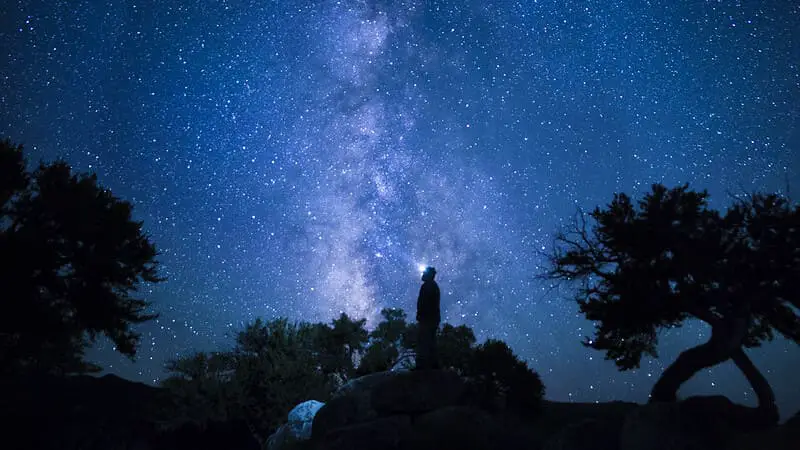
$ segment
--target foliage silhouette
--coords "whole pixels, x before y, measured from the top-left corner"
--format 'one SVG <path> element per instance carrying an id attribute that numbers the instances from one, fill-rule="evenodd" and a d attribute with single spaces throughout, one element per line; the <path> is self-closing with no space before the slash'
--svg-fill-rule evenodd
<path id="1" fill-rule="evenodd" d="M 408 331 L 408 325 L 406 321 L 406 313 L 400 309 L 385 308 L 381 312 L 383 319 L 369 335 L 369 343 L 359 363 L 358 370 L 359 375 L 390 370 L 400 359 L 403 350 L 405 346 L 404 337 Z"/>
<path id="2" fill-rule="evenodd" d="M 235 367 L 235 360 L 232 354 L 227 352 L 219 352 L 211 353 L 199 352 L 189 357 L 168 361 L 166 368 L 171 375 L 161 383 L 170 392 L 171 406 L 171 414 L 183 418 L 179 421 L 164 421 L 165 428 L 173 429 L 186 424 L 194 425 L 202 429 L 214 422 L 223 422 L 243 419 L 233 404 L 236 394 L 233 390 L 232 373 Z"/>
<path id="3" fill-rule="evenodd" d="M 171 392 L 172 403 L 171 420 L 163 425 L 172 430 L 187 425 L 203 427 L 215 422 L 245 422 L 257 441 L 264 444 L 269 435 L 284 421 L 288 412 L 300 402 L 311 399 L 327 401 L 333 392 L 353 375 L 359 376 L 392 369 L 403 362 L 402 356 L 413 350 L 414 324 L 407 324 L 405 311 L 398 309 L 383 309 L 381 321 L 366 339 L 365 321 L 352 319 L 344 315 L 328 324 L 291 323 L 284 319 L 265 321 L 259 319 L 248 325 L 238 334 L 234 347 L 229 351 L 210 353 L 199 352 L 170 362 L 166 367 L 170 375 L 161 384 Z M 543 389 L 537 375 L 515 357 L 506 345 L 498 341 L 491 341 L 481 346 L 475 346 L 475 335 L 469 327 L 445 324 L 440 331 L 441 356 L 446 368 L 474 380 L 487 396 L 504 395 L 512 407 L 533 409 L 541 399 Z M 352 369 L 355 361 L 359 362 L 357 369 Z"/>
<path id="4" fill-rule="evenodd" d="M 326 373 L 320 358 L 325 356 L 326 348 L 318 346 L 320 342 L 328 343 L 318 335 L 323 324 L 291 323 L 285 319 L 266 321 L 258 319 L 238 333 L 235 346 L 231 351 L 210 354 L 198 353 L 171 361 L 166 367 L 170 374 L 161 384 L 171 392 L 174 401 L 171 421 L 164 425 L 168 428 L 176 428 L 189 424 L 204 426 L 212 422 L 239 420 L 246 423 L 254 438 L 263 446 L 269 436 L 285 419 L 287 413 L 297 404 L 310 398 L 325 401 L 335 387 L 336 373 Z"/>
<path id="5" fill-rule="evenodd" d="M 358 371 L 359 375 L 389 370 L 398 365 L 409 370 L 413 365 L 409 357 L 416 352 L 417 324 L 406 322 L 406 313 L 401 309 L 394 309 L 390 308 L 382 310 L 383 320 L 370 335 L 370 341 L 361 359 Z M 455 370 L 461 374 L 468 364 L 472 349 L 476 341 L 474 333 L 469 327 L 462 325 L 455 327 L 446 323 L 438 331 L 439 360 L 441 368 Z"/>
<path id="6" fill-rule="evenodd" d="M 285 419 L 287 413 L 297 404 L 308 399 L 327 400 L 336 385 L 331 376 L 325 373 L 317 358 L 318 350 L 314 346 L 317 328 L 306 323 L 294 324 L 285 319 L 278 319 L 264 323 L 259 319 L 239 333 L 236 347 L 233 353 L 237 366 L 233 373 L 234 384 L 242 414 L 257 440 L 263 444 L 269 436 Z"/>
<path id="7" fill-rule="evenodd" d="M 797 314 L 800 301 L 800 209 L 781 196 L 773 194 L 757 194 L 736 201 L 724 215 L 707 207 L 708 192 L 693 192 L 685 185 L 669 189 L 657 183 L 637 204 L 624 194 L 616 194 L 610 204 L 591 213 L 596 225 L 589 229 L 582 214 L 570 231 L 559 233 L 546 278 L 582 282 L 576 296 L 582 314 L 597 324 L 595 337 L 586 339 L 585 345 L 604 352 L 622 370 L 637 368 L 644 353 L 657 357 L 658 329 L 678 327 L 688 318 L 700 319 L 711 327 L 711 337 L 707 342 L 684 352 L 664 372 L 651 391 L 651 401 L 674 401 L 681 385 L 699 371 L 731 359 L 745 375 L 759 398 L 759 406 L 765 424 L 774 424 L 778 419 L 775 397 L 767 381 L 743 351 L 773 338 L 775 331 L 795 342 L 800 342 L 800 319 Z"/>
<path id="8" fill-rule="evenodd" d="M 157 275 L 156 248 L 142 232 L 142 223 L 131 219 L 132 205 L 98 185 L 96 175 L 74 174 L 65 162 L 42 164 L 30 174 L 26 171 L 22 147 L 5 140 L 0 143 L 0 284 L 3 313 L 0 317 L 0 371 L 5 374 L 35 371 L 62 374 L 99 370 L 84 360 L 84 351 L 100 334 L 108 337 L 121 354 L 134 358 L 140 337 L 131 326 L 156 318 L 156 314 L 146 313 L 149 303 L 132 295 L 142 284 L 162 281 Z"/>
<path id="9" fill-rule="evenodd" d="M 545 388 L 538 374 L 529 368 L 527 364 L 516 356 L 506 343 L 498 340 L 490 339 L 474 348 L 469 359 L 469 364 L 465 373 L 474 380 L 483 394 L 489 398 L 503 398 L 507 407 L 520 413 L 532 415 L 539 411 L 545 392 Z"/>
<path id="10" fill-rule="evenodd" d="M 460 374 L 464 374 L 470 364 L 473 353 L 476 340 L 473 330 L 465 325 L 454 326 L 445 322 L 439 331 L 438 342 L 439 364 L 442 369 L 447 369 L 454 370 Z"/>
<path id="11" fill-rule="evenodd" d="M 336 382 L 340 384 L 345 382 L 356 374 L 356 365 L 368 342 L 369 334 L 365 327 L 367 319 L 355 320 L 351 319 L 347 314 L 341 313 L 340 317 L 332 321 L 331 326 L 319 324 L 315 325 L 315 348 L 319 349 L 319 360 L 322 365 L 323 373 L 336 376 Z"/>

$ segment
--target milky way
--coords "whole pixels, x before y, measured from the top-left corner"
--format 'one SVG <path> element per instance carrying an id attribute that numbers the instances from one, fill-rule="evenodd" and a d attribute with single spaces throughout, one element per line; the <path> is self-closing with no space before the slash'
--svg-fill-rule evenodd
<path id="1" fill-rule="evenodd" d="M 800 95 L 800 9 L 789 2 L 680 2 L 658 5 L 635 1 L 427 2 L 340 1 L 303 2 L 145 2 L 113 4 L 20 1 L 0 7 L 0 135 L 26 145 L 30 160 L 64 158 L 78 170 L 96 172 L 104 185 L 135 204 L 135 212 L 160 250 L 166 282 L 143 290 L 162 317 L 142 327 L 143 341 L 137 363 L 125 361 L 105 341 L 91 354 L 111 371 L 138 380 L 157 382 L 165 359 L 194 350 L 225 347 L 242 324 L 258 316 L 327 321 L 342 312 L 376 323 L 382 307 L 403 307 L 413 315 L 421 263 L 438 267 L 445 321 L 473 326 L 479 336 L 505 339 L 543 376 L 550 398 L 575 401 L 644 400 L 656 377 L 679 351 L 704 339 L 707 330 L 696 322 L 663 335 L 659 360 L 646 360 L 638 371 L 620 374 L 602 355 L 579 345 L 593 327 L 580 316 L 568 290 L 537 280 L 554 232 L 577 212 L 609 201 L 614 192 L 642 193 L 655 181 L 710 190 L 714 207 L 726 207 L 730 193 L 800 185 L 798 102 Z M 797 346 L 778 340 L 752 355 L 775 388 L 784 416 L 800 408 L 800 395 L 789 378 L 800 370 Z M 751 405 L 755 400 L 742 376 L 729 364 L 697 375 L 681 393 L 724 394 Z"/>

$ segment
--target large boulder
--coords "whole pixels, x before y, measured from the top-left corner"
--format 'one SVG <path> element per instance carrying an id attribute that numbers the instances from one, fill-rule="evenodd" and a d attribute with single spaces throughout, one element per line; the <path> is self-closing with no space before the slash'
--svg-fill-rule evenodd
<path id="1" fill-rule="evenodd" d="M 428 412 L 446 406 L 458 404 L 463 398 L 465 391 L 465 384 L 459 375 L 452 371 L 430 370 L 423 370 L 419 371 L 396 372 L 394 377 L 388 378 L 374 387 L 371 393 L 371 406 L 380 417 L 395 414 L 408 414 L 413 415 Z"/>
<path id="2" fill-rule="evenodd" d="M 313 421 L 316 414 L 325 404 L 315 400 L 308 400 L 297 405 L 289 412 L 287 424 L 296 438 L 302 440 L 311 439 Z"/>
<path id="3" fill-rule="evenodd" d="M 377 414 L 371 407 L 371 393 L 375 386 L 398 375 L 394 372 L 379 372 L 360 377 L 349 381 L 338 389 L 324 407 L 317 411 L 313 421 L 312 437 L 319 438 L 325 435 L 329 430 L 377 418 Z"/>
<path id="4" fill-rule="evenodd" d="M 267 450 L 282 450 L 288 448 L 289 446 L 297 441 L 292 432 L 287 422 L 281 426 L 272 434 L 267 438 Z"/>
<path id="5" fill-rule="evenodd" d="M 311 438 L 313 421 L 316 414 L 325 404 L 315 400 L 308 400 L 297 405 L 288 413 L 288 421 L 274 432 L 267 440 L 267 448 L 270 450 L 279 450 L 284 449 L 300 441 L 304 441 Z"/>
<path id="6" fill-rule="evenodd" d="M 350 382 L 332 397 L 317 413 L 313 423 L 311 444 L 318 450 L 345 449 L 376 449 L 387 450 L 448 449 L 452 448 L 481 450 L 498 448 L 526 450 L 537 447 L 538 440 L 531 438 L 526 425 L 502 411 L 490 411 L 476 407 L 469 398 L 470 392 L 465 381 L 453 371 L 430 370 L 373 374 Z"/>
<path id="7" fill-rule="evenodd" d="M 369 375 L 351 381 L 334 394 L 331 400 L 317 412 L 313 422 L 312 435 L 314 439 L 319 439 L 336 429 L 395 415 L 418 415 L 445 406 L 458 404 L 464 393 L 464 383 L 458 375 L 449 371 L 430 370 L 432 371 L 384 372 Z"/>
<path id="8" fill-rule="evenodd" d="M 507 438 L 500 422 L 487 412 L 473 407 L 463 406 L 446 406 L 419 416 L 414 423 L 412 432 L 404 444 L 406 449 L 423 450 L 453 449 L 466 450 L 487 450 L 499 448 L 508 449 Z"/>
<path id="9" fill-rule="evenodd" d="M 384 372 L 377 372 L 352 379 L 343 385 L 333 394 L 332 398 L 335 398 L 347 395 L 353 393 L 360 393 L 369 392 L 377 385 L 396 376 L 395 372 L 388 371 Z"/>
<path id="10" fill-rule="evenodd" d="M 315 415 L 312 428 L 312 439 L 321 439 L 332 430 L 355 424 L 369 421 L 378 418 L 377 414 L 371 406 L 371 396 L 368 383 L 356 388 L 350 387 L 346 394 L 335 394 Z"/>
<path id="11" fill-rule="evenodd" d="M 351 425 L 333 430 L 326 435 L 321 447 L 316 448 L 327 450 L 399 450 L 403 448 L 405 442 L 411 431 L 411 421 L 409 416 L 391 416 Z"/>
<path id="12" fill-rule="evenodd" d="M 761 448 L 794 449 L 788 437 L 794 435 L 797 419 L 788 422 L 785 430 L 748 430 L 747 425 L 759 426 L 759 411 L 735 404 L 723 397 L 694 397 L 680 402 L 639 405 L 619 402 L 592 404 L 544 402 L 537 415 L 528 415 L 474 401 L 474 395 L 484 395 L 469 389 L 469 383 L 451 371 L 413 371 L 373 374 L 350 382 L 317 412 L 313 422 L 312 437 L 307 447 L 317 450 L 350 449 L 411 450 L 440 449 L 479 450 L 501 448 L 505 450 L 715 450 L 719 449 L 754 450 Z M 752 446 L 760 440 L 775 444 L 768 447 Z"/>

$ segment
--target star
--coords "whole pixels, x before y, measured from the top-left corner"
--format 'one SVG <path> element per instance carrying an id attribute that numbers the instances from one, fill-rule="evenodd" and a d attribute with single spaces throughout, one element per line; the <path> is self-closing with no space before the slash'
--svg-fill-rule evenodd
<path id="1" fill-rule="evenodd" d="M 17 1 L 5 8 L 6 33 L 0 36 L 0 136 L 25 145 L 30 164 L 62 158 L 79 171 L 95 171 L 101 184 L 135 205 L 134 213 L 158 248 L 166 282 L 143 290 L 162 317 L 140 326 L 144 342 L 136 363 L 122 358 L 102 341 L 90 356 L 114 373 L 150 383 L 163 378 L 164 361 L 177 355 L 228 345 L 234 332 L 257 317 L 328 322 L 341 311 L 374 325 L 383 307 L 401 307 L 413 318 L 420 273 L 431 263 L 441 274 L 443 317 L 474 328 L 479 339 L 502 338 L 542 376 L 550 399 L 592 402 L 607 399 L 645 401 L 655 379 L 680 351 L 707 339 L 707 330 L 695 322 L 660 335 L 659 359 L 643 361 L 641 370 L 621 373 L 599 353 L 580 345 L 592 328 L 565 293 L 536 278 L 548 262 L 540 255 L 579 208 L 586 211 L 608 203 L 617 191 L 637 196 L 657 182 L 709 190 L 713 208 L 725 209 L 731 191 L 781 191 L 800 184 L 800 161 L 797 156 L 797 14 L 791 2 L 744 3 L 735 7 L 706 2 L 514 2 L 493 6 L 479 2 L 364 1 L 264 2 L 249 7 L 195 0 L 139 6 L 118 2 L 87 8 L 59 8 L 57 4 Z M 800 396 L 789 374 L 798 372 L 799 350 L 780 339 L 756 351 L 784 412 L 800 410 Z M 734 367 L 719 367 L 686 385 L 685 395 L 721 393 L 738 402 L 747 400 Z"/>

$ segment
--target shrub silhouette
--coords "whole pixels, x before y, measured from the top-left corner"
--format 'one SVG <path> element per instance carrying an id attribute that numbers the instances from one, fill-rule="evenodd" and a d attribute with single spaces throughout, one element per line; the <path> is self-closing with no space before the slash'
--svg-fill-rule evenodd
<path id="1" fill-rule="evenodd" d="M 405 347 L 404 337 L 408 331 L 408 325 L 406 321 L 406 313 L 401 309 L 386 308 L 381 311 L 383 319 L 369 335 L 369 342 L 358 367 L 358 374 L 360 375 L 389 370 L 398 362 Z"/>
<path id="2" fill-rule="evenodd" d="M 474 347 L 476 340 L 473 330 L 465 325 L 454 326 L 445 322 L 439 330 L 438 339 L 439 364 L 442 369 L 450 369 L 462 374 L 467 373 L 474 351 Z"/>
<path id="3" fill-rule="evenodd" d="M 355 375 L 358 360 L 361 359 L 368 342 L 369 334 L 365 327 L 366 319 L 354 320 L 342 312 L 338 318 L 333 320 L 330 326 L 320 324 L 314 325 L 313 347 L 317 352 L 319 360 L 322 365 L 322 369 L 325 374 L 334 375 L 338 384 L 344 383 Z"/>
<path id="4" fill-rule="evenodd" d="M 476 381 L 476 385 L 483 395 L 490 399 L 498 397 L 504 399 L 508 408 L 524 414 L 534 414 L 539 411 L 545 392 L 545 388 L 538 374 L 529 368 L 526 363 L 517 357 L 504 341 L 490 339 L 474 348 L 466 374 Z"/>
<path id="5" fill-rule="evenodd" d="M 363 375 L 392 368 L 409 349 L 414 328 L 405 322 L 405 313 L 399 309 L 383 309 L 384 320 L 369 334 L 369 340 L 364 347 L 364 320 L 355 321 L 343 315 L 329 324 L 291 323 L 286 319 L 258 320 L 246 326 L 237 336 L 234 348 L 229 351 L 210 353 L 198 352 L 170 362 L 167 366 L 170 376 L 161 383 L 170 393 L 173 400 L 165 427 L 172 429 L 188 425 L 203 427 L 215 422 L 245 422 L 254 438 L 263 445 L 271 433 L 284 422 L 289 411 L 300 402 L 311 399 L 326 401 L 337 388 L 347 381 L 353 366 L 350 361 L 360 360 L 356 374 Z M 490 341 L 475 347 L 475 335 L 469 327 L 445 324 L 440 331 L 442 359 L 448 365 L 444 367 L 471 379 L 487 400 L 499 396 L 504 397 L 510 407 L 524 412 L 536 410 L 544 393 L 544 388 L 537 374 L 520 361 L 502 341 Z M 352 350 L 353 360 L 348 356 Z"/>
<path id="6" fill-rule="evenodd" d="M 331 367 L 321 364 L 326 358 L 327 347 L 319 347 L 320 343 L 328 344 L 327 340 L 318 336 L 325 324 L 291 323 L 285 318 L 268 321 L 258 319 L 238 333 L 235 346 L 231 351 L 208 354 L 200 352 L 169 362 L 167 366 L 170 376 L 162 382 L 162 386 L 168 389 L 174 399 L 171 419 L 164 427 L 176 428 L 189 424 L 203 426 L 216 421 L 241 421 L 247 424 L 254 438 L 263 446 L 272 432 L 285 421 L 287 413 L 300 402 L 310 399 L 326 401 L 337 385 L 339 373 L 326 371 Z M 340 354 L 335 351 L 329 360 Z"/>

